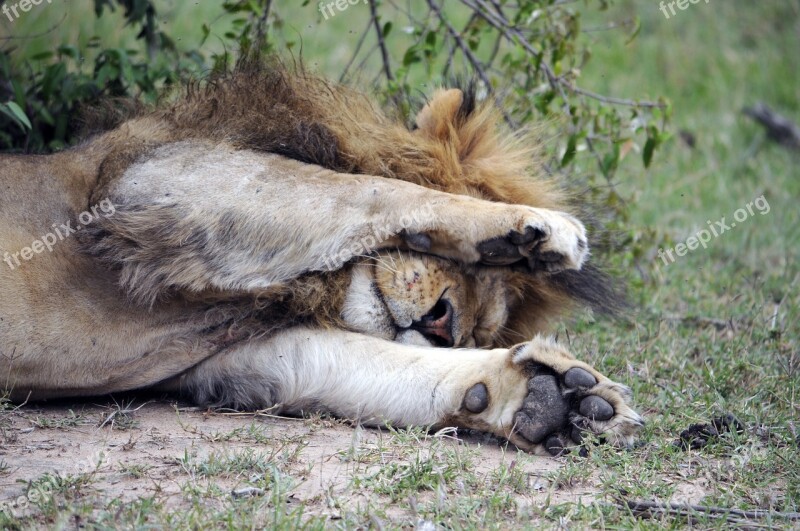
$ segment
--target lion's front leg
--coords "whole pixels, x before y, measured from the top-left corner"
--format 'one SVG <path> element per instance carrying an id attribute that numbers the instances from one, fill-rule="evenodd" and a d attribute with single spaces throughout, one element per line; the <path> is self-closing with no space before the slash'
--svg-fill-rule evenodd
<path id="1" fill-rule="evenodd" d="M 503 436 L 524 449 L 538 453 L 557 453 L 580 440 L 582 430 L 593 432 L 618 445 L 629 445 L 643 421 L 629 406 L 630 394 L 626 387 L 612 382 L 589 366 L 574 359 L 551 341 L 537 339 L 509 350 L 440 349 L 408 346 L 349 332 L 300 328 L 283 332 L 268 340 L 251 342 L 202 363 L 176 382 L 199 402 L 227 404 L 247 408 L 273 407 L 284 413 L 324 411 L 370 424 L 453 426 L 477 429 Z"/>
<path id="2" fill-rule="evenodd" d="M 275 155 L 236 150 L 224 145 L 208 145 L 201 142 L 184 142 L 159 148 L 95 194 L 111 199 L 117 211 L 80 234 L 86 251 L 120 272 L 120 283 L 133 298 L 150 304 L 174 293 L 215 294 L 259 292 L 310 272 L 336 270 L 352 259 L 381 249 L 398 248 L 439 255 L 469 264 L 504 265 L 527 264 L 532 271 L 555 272 L 564 269 L 579 269 L 588 255 L 585 230 L 581 222 L 565 212 L 499 203 L 434 190 L 406 182 L 373 176 L 341 174 Z"/>
<path id="3" fill-rule="evenodd" d="M 458 260 L 465 263 L 497 266 L 524 264 L 530 271 L 554 273 L 567 269 L 580 269 L 589 254 L 585 227 L 578 219 L 568 213 L 526 206 L 490 202 L 467 197 L 450 195 L 446 202 L 434 194 L 430 197 L 433 211 L 430 218 L 404 231 L 405 241 L 399 240 L 400 248 L 404 242 L 408 248 Z"/>

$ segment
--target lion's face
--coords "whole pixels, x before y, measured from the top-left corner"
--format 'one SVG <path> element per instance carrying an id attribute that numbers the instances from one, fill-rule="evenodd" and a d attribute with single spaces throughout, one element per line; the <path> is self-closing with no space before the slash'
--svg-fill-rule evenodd
<path id="1" fill-rule="evenodd" d="M 395 251 L 388 251 L 361 262 L 354 267 L 342 314 L 346 323 L 357 331 L 407 344 L 443 347 L 486 347 L 494 345 L 518 296 L 508 288 L 507 271 L 501 268 L 465 268 L 453 262 L 432 256 Z"/>

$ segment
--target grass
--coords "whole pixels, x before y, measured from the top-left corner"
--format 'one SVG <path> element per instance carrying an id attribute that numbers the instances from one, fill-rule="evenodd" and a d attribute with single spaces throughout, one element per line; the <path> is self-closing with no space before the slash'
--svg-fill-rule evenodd
<path id="1" fill-rule="evenodd" d="M 767 526 L 790 526 L 773 513 L 800 511 L 800 350 L 798 328 L 800 320 L 800 228 L 798 155 L 767 142 L 759 127 L 741 115 L 741 107 L 762 100 L 800 123 L 800 56 L 800 8 L 796 2 L 716 1 L 694 5 L 667 21 L 654 3 L 619 0 L 610 12 L 587 11 L 586 27 L 596 27 L 638 15 L 642 25 L 638 38 L 628 45 L 620 32 L 587 32 L 595 56 L 583 74 L 582 84 L 597 92 L 628 98 L 668 97 L 673 105 L 673 130 L 688 133 L 697 141 L 692 149 L 676 135 L 656 156 L 653 166 L 645 172 L 637 161 L 624 161 L 616 184 L 629 202 L 630 228 L 639 236 L 654 228 L 670 248 L 707 226 L 707 220 L 731 219 L 735 211 L 763 194 L 770 212 L 755 215 L 699 249 L 666 266 L 658 257 L 656 243 L 643 241 L 644 257 L 617 261 L 631 284 L 635 310 L 629 321 L 615 322 L 586 318 L 560 326 L 559 335 L 577 355 L 633 388 L 638 407 L 649 420 L 639 448 L 624 453 L 598 445 L 587 457 L 565 456 L 556 470 L 537 478 L 523 472 L 523 464 L 535 459 L 508 448 L 508 462 L 486 472 L 477 470 L 482 454 L 474 447 L 447 444 L 447 438 L 416 430 L 383 432 L 380 444 L 362 445 L 355 429 L 353 445 L 336 456 L 347 465 L 350 496 L 335 492 L 317 502 L 328 509 L 325 517 L 291 501 L 291 490 L 301 483 L 308 465 L 298 461 L 307 449 L 303 439 L 281 439 L 254 426 L 204 436 L 211 442 L 246 441 L 254 449 L 199 457 L 188 452 L 173 466 L 185 506 L 174 512 L 157 493 L 126 504 L 91 493 L 97 476 L 61 479 L 29 513 L 16 517 L 0 514 L 1 527 L 86 525 L 91 528 L 340 528 L 439 525 L 454 528 L 550 527 L 676 529 L 690 525 L 720 529 L 744 523 L 736 516 L 671 510 L 636 515 L 620 502 L 685 500 L 695 505 L 773 512 L 757 522 Z M 674 444 L 682 430 L 728 412 L 745 424 L 744 432 L 726 434 L 698 450 L 685 450 Z M 346 21 L 343 16 L 304 41 L 306 55 L 321 62 L 329 46 L 334 63 L 347 55 Z M 71 429 L 81 420 L 70 412 L 61 420 L 35 420 L 41 428 Z M 220 481 L 257 488 L 260 495 L 234 499 Z M 136 465 L 123 469 L 131 477 L 147 476 L 149 468 Z M 592 495 L 585 499 L 569 494 L 591 487 Z M 579 163 L 589 167 L 590 157 L 581 153 Z"/>

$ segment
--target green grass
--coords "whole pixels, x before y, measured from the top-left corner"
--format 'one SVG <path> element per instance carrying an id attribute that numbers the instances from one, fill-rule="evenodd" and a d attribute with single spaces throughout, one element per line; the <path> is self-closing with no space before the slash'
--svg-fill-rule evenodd
<path id="1" fill-rule="evenodd" d="M 252 452 L 212 455 L 203 459 L 187 454 L 178 467 L 188 510 L 171 511 L 157 495 L 129 504 L 102 502 L 87 493 L 95 477 L 65 478 L 38 505 L 40 512 L 28 517 L 0 520 L 2 526 L 66 525 L 77 518 L 94 529 L 125 527 L 238 528 L 257 526 L 292 528 L 412 526 L 423 520 L 455 529 L 526 527 L 530 521 L 545 527 L 678 529 L 692 523 L 701 528 L 727 528 L 731 522 L 707 515 L 652 514 L 641 518 L 617 504 L 623 500 L 667 501 L 675 495 L 678 482 L 698 484 L 697 504 L 751 510 L 800 511 L 800 353 L 800 208 L 800 155 L 769 143 L 759 127 L 741 115 L 741 108 L 761 100 L 800 123 L 800 6 L 797 2 L 716 0 L 695 5 L 667 21 L 653 2 L 619 0 L 611 12 L 587 12 L 586 28 L 639 15 L 642 25 L 638 38 L 628 45 L 621 31 L 587 32 L 594 56 L 580 83 L 597 92 L 627 98 L 669 97 L 673 108 L 672 129 L 691 133 L 697 141 L 693 150 L 676 136 L 659 151 L 649 171 L 637 161 L 624 161 L 616 184 L 629 203 L 630 228 L 639 236 L 654 228 L 670 247 L 706 227 L 706 221 L 726 217 L 763 194 L 769 203 L 770 213 L 754 216 L 699 249 L 665 266 L 657 256 L 657 244 L 643 239 L 644 257 L 619 261 L 632 287 L 633 312 L 629 321 L 582 320 L 561 326 L 559 335 L 576 354 L 634 389 L 637 406 L 648 417 L 641 447 L 624 453 L 598 445 L 586 459 L 568 455 L 557 472 L 535 479 L 506 464 L 486 474 L 475 471 L 480 454 L 463 445 L 454 449 L 420 430 L 389 432 L 382 447 L 355 446 L 337 457 L 350 466 L 352 492 L 364 495 L 357 503 L 343 496 L 325 502 L 342 516 L 336 521 L 305 513 L 304 508 L 284 501 L 303 474 L 293 461 L 305 449 L 301 440 L 277 441 L 253 428 L 210 436 L 214 441 L 252 441 Z M 356 37 L 346 28 L 364 14 L 353 9 L 339 18 L 304 34 L 304 55 L 335 73 Z M 746 425 L 744 433 L 726 435 L 699 450 L 682 450 L 673 443 L 684 428 L 727 412 Z M 261 489 L 264 495 L 233 500 L 214 480 L 232 480 Z M 174 2 L 164 16 L 185 27 L 190 43 L 199 20 L 186 18 L 189 8 Z M 600 486 L 590 501 L 563 501 L 557 494 L 588 485 Z M 525 493 L 541 489 L 551 494 L 546 503 L 525 503 Z M 766 518 L 759 523 L 780 527 L 789 525 L 780 519 Z M 509 448 L 509 460 L 534 459 Z M 40 426 L 59 428 L 78 422 L 77 417 L 65 416 L 64 425 Z M 125 471 L 134 478 L 148 471 L 131 466 Z M 585 169 L 592 163 L 587 153 L 578 155 Z M 214 19 L 213 8 L 205 8 L 202 17 Z M 70 38 L 80 42 L 76 29 Z"/>

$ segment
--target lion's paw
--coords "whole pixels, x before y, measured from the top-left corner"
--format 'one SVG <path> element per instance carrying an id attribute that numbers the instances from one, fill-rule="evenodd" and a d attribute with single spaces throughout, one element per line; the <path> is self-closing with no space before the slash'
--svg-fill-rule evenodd
<path id="1" fill-rule="evenodd" d="M 585 228 L 582 223 L 571 215 L 561 212 L 536 209 L 530 209 L 523 216 L 517 227 L 505 234 L 480 242 L 477 247 L 481 263 L 487 265 L 509 265 L 524 262 L 532 272 L 541 271 L 553 273 L 567 269 L 580 269 L 589 254 Z"/>
<path id="2" fill-rule="evenodd" d="M 510 360 L 505 369 L 516 373 L 506 375 L 504 386 L 502 381 L 475 384 L 467 390 L 462 407 L 476 418 L 476 424 L 506 438 L 522 449 L 540 454 L 560 455 L 571 447 L 580 445 L 586 433 L 591 433 L 616 446 L 624 447 L 632 445 L 637 431 L 645 422 L 630 406 L 631 392 L 626 386 L 611 381 L 586 364 L 576 360 L 563 349 L 549 340 L 536 339 L 509 350 Z"/>

